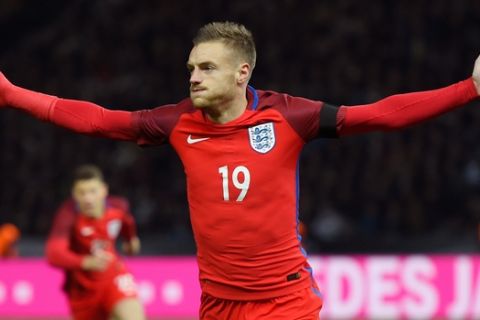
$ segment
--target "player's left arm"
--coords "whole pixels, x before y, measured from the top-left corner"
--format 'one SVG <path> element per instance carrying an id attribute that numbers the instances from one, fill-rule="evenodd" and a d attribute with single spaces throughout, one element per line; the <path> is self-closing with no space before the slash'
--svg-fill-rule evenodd
<path id="1" fill-rule="evenodd" d="M 476 59 L 472 75 L 473 76 L 468 79 L 446 87 L 434 90 L 394 95 L 371 104 L 355 106 L 343 106 L 338 110 L 337 119 L 337 132 L 341 136 L 373 131 L 388 131 L 403 128 L 426 120 L 450 111 L 478 98 L 480 94 L 480 56 Z"/>

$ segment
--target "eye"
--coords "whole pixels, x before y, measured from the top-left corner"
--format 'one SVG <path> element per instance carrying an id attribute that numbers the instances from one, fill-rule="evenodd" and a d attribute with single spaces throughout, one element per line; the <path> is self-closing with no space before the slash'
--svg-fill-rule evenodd
<path id="1" fill-rule="evenodd" d="M 207 71 L 211 71 L 215 69 L 215 66 L 214 65 L 210 65 L 210 64 L 205 66 L 204 65 L 203 70 Z"/>

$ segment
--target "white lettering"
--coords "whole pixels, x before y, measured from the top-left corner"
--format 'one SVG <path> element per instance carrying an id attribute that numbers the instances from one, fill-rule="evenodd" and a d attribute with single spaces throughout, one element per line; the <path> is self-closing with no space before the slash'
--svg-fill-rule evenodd
<path id="1" fill-rule="evenodd" d="M 5 303 L 6 299 L 7 291 L 6 287 L 1 281 L 0 283 L 0 304 L 1 304 Z"/>
<path id="2" fill-rule="evenodd" d="M 472 280 L 472 264 L 471 259 L 465 256 L 461 256 L 453 262 L 453 267 L 454 291 L 453 296 L 454 298 L 452 304 L 447 307 L 447 317 L 453 319 L 460 319 L 465 318 L 468 309 L 470 293 L 470 287 Z"/>
<path id="3" fill-rule="evenodd" d="M 479 319 L 480 317 L 480 271 L 478 267 L 478 260 L 472 260 L 477 263 L 475 263 L 475 273 L 471 273 L 473 274 L 471 275 L 476 274 L 476 281 L 474 282 L 474 286 L 471 291 L 473 291 L 471 296 L 472 300 L 471 302 L 472 306 L 472 314 L 471 318 L 474 319 Z"/>
<path id="4" fill-rule="evenodd" d="M 335 318 L 346 319 L 353 318 L 359 315 L 363 304 L 363 279 L 364 279 L 361 268 L 358 261 L 352 258 L 346 257 L 337 257 L 330 259 L 328 269 L 327 286 L 328 290 L 326 303 L 328 303 L 328 308 L 331 312 L 330 317 Z"/>
<path id="5" fill-rule="evenodd" d="M 400 291 L 398 281 L 391 278 L 398 273 L 399 265 L 399 261 L 398 257 L 388 256 L 386 257 L 373 257 L 367 260 L 366 263 L 368 291 L 367 297 L 367 312 L 368 316 L 377 319 L 393 319 L 398 318 L 400 312 L 398 304 L 395 303 L 395 298 L 398 298 Z M 385 298 L 390 298 L 389 301 Z"/>
<path id="6" fill-rule="evenodd" d="M 437 290 L 430 281 L 437 276 L 437 271 L 431 260 L 427 257 L 423 256 L 412 256 L 405 259 L 402 275 L 402 280 L 405 290 L 409 295 L 405 297 L 403 302 L 404 306 L 404 310 L 408 319 L 425 319 L 432 318 L 439 306 L 439 299 Z"/>

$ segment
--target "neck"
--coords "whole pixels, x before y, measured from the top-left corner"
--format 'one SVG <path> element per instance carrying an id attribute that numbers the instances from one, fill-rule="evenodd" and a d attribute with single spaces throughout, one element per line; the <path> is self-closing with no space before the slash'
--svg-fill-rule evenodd
<path id="1" fill-rule="evenodd" d="M 92 211 L 89 215 L 91 217 L 96 219 L 100 219 L 104 214 L 105 209 L 105 205 L 103 204 L 93 210 Z"/>
<path id="2" fill-rule="evenodd" d="M 205 112 L 208 118 L 212 121 L 219 124 L 224 124 L 234 120 L 241 116 L 247 108 L 248 102 L 247 98 L 245 93 L 237 98 L 233 99 L 229 101 L 225 101 L 217 107 L 206 108 Z"/>

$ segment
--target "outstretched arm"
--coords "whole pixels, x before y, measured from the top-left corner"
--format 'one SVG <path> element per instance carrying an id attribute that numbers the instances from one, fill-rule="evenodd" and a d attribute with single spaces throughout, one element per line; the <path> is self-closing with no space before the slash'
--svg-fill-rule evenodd
<path id="1" fill-rule="evenodd" d="M 26 112 L 40 120 L 47 121 L 76 132 L 86 134 L 121 140 L 137 141 L 138 133 L 133 125 L 131 112 L 110 110 L 101 107 L 92 103 L 82 101 L 62 99 L 57 97 L 44 94 L 25 89 L 14 85 L 8 81 L 4 75 L 0 71 L 0 107 L 5 107 L 9 106 Z"/>
<path id="2" fill-rule="evenodd" d="M 472 77 L 468 79 L 447 87 L 435 90 L 402 94 L 391 96 L 371 104 L 355 106 L 350 107 L 346 106 L 341 107 L 337 116 L 337 132 L 342 136 L 374 131 L 386 131 L 400 129 L 434 117 L 447 112 L 463 105 L 479 97 L 480 93 L 480 57 L 476 59 Z"/>

